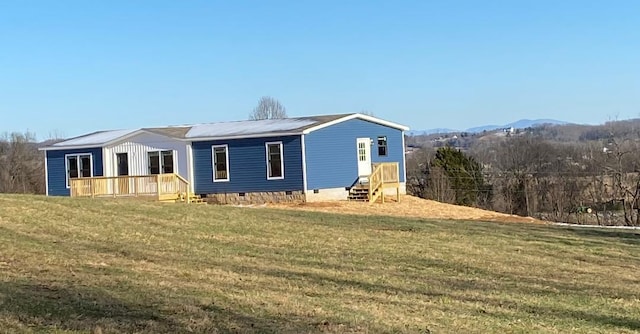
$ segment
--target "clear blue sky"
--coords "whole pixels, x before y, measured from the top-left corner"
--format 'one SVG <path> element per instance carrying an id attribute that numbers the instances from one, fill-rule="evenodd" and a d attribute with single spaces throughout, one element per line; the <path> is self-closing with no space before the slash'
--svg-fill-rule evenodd
<path id="1" fill-rule="evenodd" d="M 0 2 L 0 131 L 34 131 L 41 140 L 54 133 L 68 137 L 99 130 L 245 119 L 262 95 L 274 96 L 285 105 L 290 116 L 371 111 L 374 115 L 420 129 L 443 127 L 462 129 L 483 124 L 503 124 L 523 118 L 554 118 L 571 122 L 590 123 L 640 117 L 640 1 L 325 1 L 4 1 Z"/>

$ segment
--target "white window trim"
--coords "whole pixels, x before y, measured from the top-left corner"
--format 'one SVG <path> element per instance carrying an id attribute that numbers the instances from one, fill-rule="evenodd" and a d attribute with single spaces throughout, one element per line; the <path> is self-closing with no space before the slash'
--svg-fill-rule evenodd
<path id="1" fill-rule="evenodd" d="M 65 154 L 64 158 L 65 160 L 65 169 L 66 189 L 70 189 L 69 165 L 68 158 L 68 157 L 73 156 L 79 157 L 80 156 L 88 155 L 90 158 L 90 177 L 94 177 L 93 166 L 93 154 L 91 153 L 72 153 L 68 154 Z M 78 170 L 78 173 L 80 173 L 80 170 Z M 77 177 L 80 178 L 84 178 L 82 177 Z"/>
<path id="2" fill-rule="evenodd" d="M 265 145 L 265 149 L 266 157 L 265 155 L 266 165 L 266 172 L 267 180 L 280 180 L 285 178 L 284 161 L 283 147 L 283 143 L 282 141 L 278 141 L 276 142 L 266 142 Z M 269 174 L 270 165 L 269 158 L 269 145 L 279 145 L 280 151 L 280 158 L 281 176 L 277 177 L 270 177 Z"/>
<path id="3" fill-rule="evenodd" d="M 229 154 L 228 144 L 223 144 L 225 145 L 212 145 L 212 156 L 213 182 L 229 182 L 230 180 Z M 226 166 L 226 172 L 227 178 L 225 179 L 217 179 L 216 176 L 216 161 L 215 149 L 218 148 L 224 148 L 225 150 Z"/>
<path id="4" fill-rule="evenodd" d="M 161 149 L 157 150 L 153 149 L 155 150 L 148 150 L 146 156 L 146 161 L 147 165 L 146 167 L 148 175 L 155 175 L 172 174 L 170 173 L 164 173 L 164 166 L 162 156 L 162 152 L 166 151 L 170 151 L 172 152 L 173 164 L 173 174 L 178 174 L 178 158 L 176 150 L 170 149 Z M 150 174 L 150 164 L 149 153 L 153 153 L 151 152 L 157 152 L 159 156 L 160 172 L 159 174 Z"/>

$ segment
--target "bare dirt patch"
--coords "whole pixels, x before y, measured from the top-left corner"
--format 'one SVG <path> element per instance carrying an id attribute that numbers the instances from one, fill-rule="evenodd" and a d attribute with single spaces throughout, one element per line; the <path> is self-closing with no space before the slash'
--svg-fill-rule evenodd
<path id="1" fill-rule="evenodd" d="M 352 214 L 365 215 L 381 215 L 405 217 L 436 219 L 459 220 L 491 221 L 504 222 L 547 223 L 530 217 L 524 217 L 506 214 L 475 208 L 442 203 L 435 201 L 423 199 L 409 195 L 401 196 L 400 202 L 396 202 L 395 197 L 387 197 L 384 204 L 346 201 L 299 203 L 294 204 L 290 203 L 269 204 L 268 207 L 306 210 L 311 211 Z"/>

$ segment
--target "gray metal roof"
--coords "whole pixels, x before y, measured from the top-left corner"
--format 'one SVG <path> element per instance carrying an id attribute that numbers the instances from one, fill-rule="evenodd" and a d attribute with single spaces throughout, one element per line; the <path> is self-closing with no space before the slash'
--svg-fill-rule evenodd
<path id="1" fill-rule="evenodd" d="M 191 128 L 191 126 L 171 126 L 167 127 L 147 128 L 143 128 L 142 130 L 153 133 L 158 134 L 169 137 L 176 138 L 180 138 L 180 139 L 184 138 L 187 133 Z"/>
<path id="2" fill-rule="evenodd" d="M 268 136 L 276 136 L 286 134 L 301 134 L 305 131 L 335 121 L 342 119 L 350 119 L 356 117 L 401 129 L 408 129 L 406 127 L 369 116 L 357 114 L 338 114 L 334 115 L 327 115 L 304 117 L 297 117 L 281 119 L 255 120 L 211 123 L 189 125 L 147 128 L 136 130 L 117 130 L 96 132 L 62 141 L 42 149 L 58 149 L 74 147 L 102 146 L 118 140 L 139 131 L 144 131 L 182 140 L 194 140 L 210 138 L 234 138 Z"/>
<path id="3" fill-rule="evenodd" d="M 109 131 L 100 131 L 77 137 L 62 141 L 54 144 L 49 147 L 59 147 L 78 146 L 101 145 L 113 141 L 137 131 L 138 130 L 111 130 Z"/>
<path id="4" fill-rule="evenodd" d="M 243 121 L 213 123 L 205 124 L 193 125 L 190 130 L 186 133 L 185 138 L 189 139 L 204 138 L 235 137 L 267 135 L 265 134 L 274 135 L 286 133 L 300 133 L 306 129 L 323 123 L 332 120 L 338 119 L 346 115 L 332 115 L 334 116 L 314 117 L 304 117 L 280 119 L 253 120 Z"/>

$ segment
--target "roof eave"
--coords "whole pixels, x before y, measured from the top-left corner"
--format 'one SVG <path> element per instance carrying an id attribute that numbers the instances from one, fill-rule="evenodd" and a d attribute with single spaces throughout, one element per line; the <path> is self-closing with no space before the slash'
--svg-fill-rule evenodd
<path id="1" fill-rule="evenodd" d="M 92 144 L 90 145 L 80 145 L 60 146 L 50 146 L 46 147 L 38 148 L 39 151 L 45 151 L 64 150 L 87 149 L 90 148 L 100 148 L 104 146 L 105 145 L 99 144 Z"/>
<path id="2" fill-rule="evenodd" d="M 303 135 L 303 132 L 284 132 L 280 133 L 268 133 L 248 135 L 219 136 L 211 137 L 188 137 L 184 139 L 194 142 L 199 141 L 225 140 L 239 139 L 256 138 L 267 138 L 285 136 L 294 136 Z"/>
<path id="3" fill-rule="evenodd" d="M 323 123 L 319 125 L 308 128 L 303 131 L 303 134 L 308 134 L 314 131 L 347 121 L 356 118 L 382 125 L 398 129 L 404 131 L 408 131 L 409 127 L 367 115 L 356 113 L 352 114 L 339 118 L 335 120 Z"/>
<path id="4" fill-rule="evenodd" d="M 147 132 L 139 128 L 139 130 L 133 130 L 126 134 L 108 141 L 89 144 L 81 145 L 56 146 L 55 144 L 47 147 L 39 148 L 39 150 L 44 151 L 52 150 L 75 149 L 89 148 L 104 147 L 109 146 L 113 144 L 132 137 L 141 133 Z M 70 141 L 74 139 L 70 139 L 66 141 Z M 65 143 L 63 141 L 59 143 Z"/>

